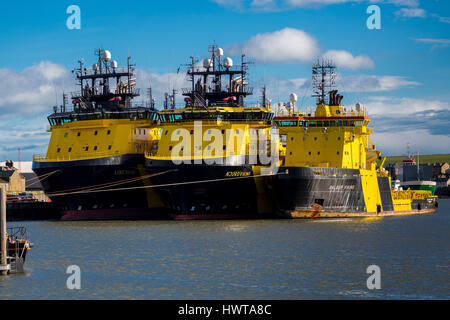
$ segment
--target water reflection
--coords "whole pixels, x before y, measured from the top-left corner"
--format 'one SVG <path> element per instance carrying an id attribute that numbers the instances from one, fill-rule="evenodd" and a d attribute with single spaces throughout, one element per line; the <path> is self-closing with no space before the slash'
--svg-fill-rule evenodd
<path id="1" fill-rule="evenodd" d="M 410 299 L 449 298 L 449 253 L 450 201 L 442 200 L 438 213 L 433 215 L 392 218 L 364 218 L 305 220 L 220 221 L 189 221 L 33 222 L 26 223 L 35 246 L 27 257 L 26 274 L 0 278 L 0 299 L 271 299 L 359 299 L 363 298 Z M 372 264 L 378 264 L 382 271 L 382 290 L 371 291 L 366 288 L 366 267 Z M 82 271 L 82 291 L 71 291 L 66 288 L 67 267 L 73 264 L 79 265 Z"/>

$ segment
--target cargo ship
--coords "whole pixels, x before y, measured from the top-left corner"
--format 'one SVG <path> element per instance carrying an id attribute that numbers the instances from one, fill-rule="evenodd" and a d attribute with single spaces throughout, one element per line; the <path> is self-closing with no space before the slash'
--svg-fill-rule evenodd
<path id="1" fill-rule="evenodd" d="M 46 156 L 33 156 L 33 170 L 39 178 L 46 193 L 58 210 L 63 220 L 121 219 L 154 218 L 163 206 L 161 201 L 154 193 L 152 188 L 146 188 L 150 183 L 150 175 L 144 171 L 144 152 L 157 147 L 159 139 L 158 114 L 154 107 L 154 100 L 150 97 L 150 102 L 140 106 L 133 104 L 132 100 L 139 95 L 134 76 L 135 68 L 128 56 L 126 68 L 119 68 L 117 62 L 111 59 L 111 53 L 101 48 L 95 52 L 99 60 L 90 68 L 85 68 L 83 60 L 79 61 L 79 67 L 72 71 L 76 77 L 80 90 L 71 94 L 72 105 L 68 106 L 66 93 L 61 107 L 54 107 L 54 111 L 48 118 L 50 126 L 48 130 L 51 134 Z"/>
<path id="2" fill-rule="evenodd" d="M 200 66 L 192 57 L 186 73 L 191 84 L 190 88 L 183 89 L 184 105 L 176 109 L 173 94 L 170 104 L 166 102 L 166 108 L 160 111 L 161 135 L 158 148 L 147 153 L 145 166 L 149 174 L 174 170 L 166 174 L 151 177 L 152 184 L 158 186 L 155 190 L 167 208 L 171 210 L 170 217 L 176 219 L 226 219 L 259 217 L 272 212 L 262 172 L 268 166 L 258 150 L 266 149 L 266 155 L 270 153 L 270 135 L 274 113 L 267 104 L 264 90 L 262 104 L 254 106 L 246 105 L 245 98 L 253 93 L 253 88 L 249 87 L 246 75 L 248 66 L 244 56 L 241 57 L 241 65 L 234 67 L 232 58 L 225 58 L 223 49 L 213 45 L 208 48 L 212 57 L 204 59 Z"/>
<path id="3" fill-rule="evenodd" d="M 282 141 L 280 174 L 273 176 L 272 181 L 276 210 L 279 215 L 290 218 L 327 218 L 350 217 L 383 216 L 425 213 L 433 213 L 438 206 L 437 199 L 431 191 L 417 190 L 396 191 L 391 189 L 391 178 L 383 167 L 384 161 L 378 166 L 376 161 L 382 157 L 371 141 L 372 129 L 368 127 L 370 121 L 367 110 L 359 103 L 348 109 L 341 104 L 343 97 L 334 89 L 335 67 L 333 63 L 328 61 L 318 61 L 313 67 L 313 76 L 312 80 L 317 104 L 314 112 L 298 112 L 295 108 L 295 95 L 291 95 L 290 108 L 281 109 L 274 120 Z"/>
<path id="4" fill-rule="evenodd" d="M 431 191 L 434 196 L 436 189 L 436 181 L 423 180 L 424 172 L 420 172 L 422 171 L 419 165 L 419 156 L 417 153 L 417 163 L 411 156 L 409 152 L 409 144 L 408 146 L 408 158 L 403 161 L 403 168 L 402 166 L 403 174 L 403 178 L 404 180 L 400 182 L 400 187 L 404 190 L 426 190 Z"/>

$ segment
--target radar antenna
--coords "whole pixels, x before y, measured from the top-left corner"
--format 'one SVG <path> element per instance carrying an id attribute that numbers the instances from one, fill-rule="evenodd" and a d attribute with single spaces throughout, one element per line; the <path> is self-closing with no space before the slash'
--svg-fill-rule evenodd
<path id="1" fill-rule="evenodd" d="M 332 61 L 321 60 L 323 61 L 318 61 L 313 65 L 312 72 L 313 73 L 312 80 L 312 84 L 314 89 L 314 93 L 313 97 L 317 97 L 317 104 L 325 104 L 325 98 L 331 90 L 335 87 L 336 73 L 335 71 L 336 67 Z M 330 101 L 330 106 L 334 102 Z"/>

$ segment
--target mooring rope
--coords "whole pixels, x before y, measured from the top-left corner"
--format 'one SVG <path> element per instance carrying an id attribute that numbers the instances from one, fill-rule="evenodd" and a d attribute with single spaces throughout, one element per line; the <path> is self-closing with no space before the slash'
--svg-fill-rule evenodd
<path id="1" fill-rule="evenodd" d="M 72 192 L 74 193 L 63 193 L 55 194 L 50 195 L 53 197 L 63 196 L 77 194 L 95 193 L 106 192 L 123 191 L 140 189 L 155 188 L 162 187 L 177 186 L 194 184 L 215 182 L 233 180 L 253 178 L 273 176 L 287 174 L 285 173 L 276 173 L 274 174 L 265 174 L 249 176 L 224 178 L 217 179 L 201 180 L 184 182 L 165 184 L 145 186 L 131 187 L 101 190 L 97 190 L 89 191 L 91 190 Z M 163 174 L 168 172 L 163 172 Z"/>
<path id="2" fill-rule="evenodd" d="M 26 185 L 26 189 L 27 188 L 33 185 L 43 181 L 48 178 L 52 175 L 61 170 L 55 170 L 55 171 L 39 176 L 33 178 L 29 180 L 28 182 L 30 182 L 30 180 L 33 180 L 37 178 L 38 180 L 33 182 L 33 183 Z"/>
<path id="3" fill-rule="evenodd" d="M 57 191 L 51 193 L 47 193 L 48 196 L 57 196 L 61 194 L 72 194 L 79 193 L 85 191 L 92 191 L 109 187 L 131 183 L 140 180 L 144 180 L 154 176 L 160 175 L 176 170 L 166 170 L 168 171 L 161 172 L 159 173 L 142 176 L 111 182 L 83 187 L 76 188 Z"/>

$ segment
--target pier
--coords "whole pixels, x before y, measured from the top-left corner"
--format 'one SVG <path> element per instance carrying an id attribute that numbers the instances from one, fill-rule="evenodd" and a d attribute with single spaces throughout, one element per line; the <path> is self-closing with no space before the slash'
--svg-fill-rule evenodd
<path id="1" fill-rule="evenodd" d="M 10 266 L 7 262 L 7 246 L 6 223 L 6 190 L 4 184 L 0 184 L 0 275 L 7 275 L 10 268 Z"/>

